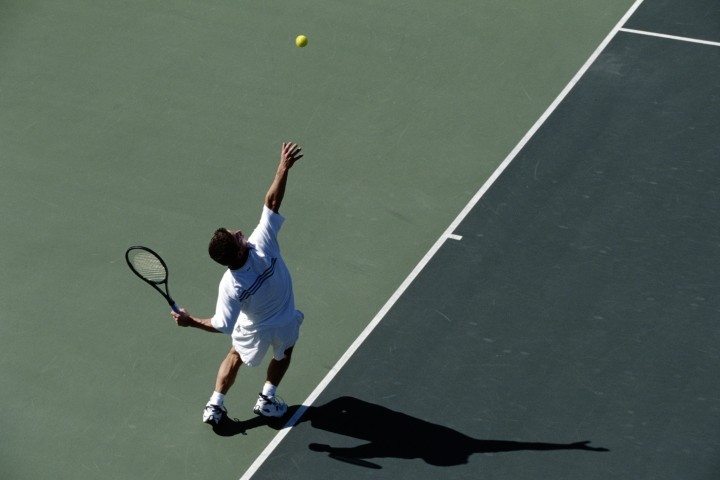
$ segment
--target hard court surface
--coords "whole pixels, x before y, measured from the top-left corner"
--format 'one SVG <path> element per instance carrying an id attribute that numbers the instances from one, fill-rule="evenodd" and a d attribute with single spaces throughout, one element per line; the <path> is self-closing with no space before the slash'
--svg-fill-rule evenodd
<path id="1" fill-rule="evenodd" d="M 435 256 L 361 348 L 259 470 L 255 478 L 676 478 L 713 479 L 720 473 L 717 371 L 720 305 L 715 298 L 720 241 L 719 86 L 720 44 L 709 46 L 621 31 L 463 222 Z M 681 11 L 683 28 L 663 27 L 680 3 L 647 2 L 622 26 L 630 29 L 719 41 L 720 31 L 706 25 L 710 3 Z"/>
<path id="2" fill-rule="evenodd" d="M 0 404 L 0 473 L 3 478 L 311 479 L 364 478 L 593 478 L 716 479 L 720 473 L 720 387 L 716 379 L 720 334 L 716 267 L 720 258 L 720 7 L 711 0 L 406 2 L 176 2 L 36 1 L 0 5 L 0 136 L 4 172 L 0 179 L 4 248 L 0 254 Z M 228 339 L 174 327 L 162 299 L 130 274 L 121 255 L 129 244 L 143 243 L 159 250 L 170 264 L 170 287 L 179 304 L 199 315 L 211 315 L 220 271 L 205 256 L 207 237 L 218 224 L 251 229 L 276 164 L 280 142 L 291 138 L 304 146 L 307 156 L 292 172 L 282 213 L 287 217 L 280 241 L 295 281 L 298 305 L 307 315 L 301 342 L 280 393 L 293 408 L 292 429 L 251 416 L 264 369 L 243 369 L 226 403 L 233 421 L 214 432 L 199 419 Z M 311 39 L 305 50 L 292 45 L 299 32 Z"/>

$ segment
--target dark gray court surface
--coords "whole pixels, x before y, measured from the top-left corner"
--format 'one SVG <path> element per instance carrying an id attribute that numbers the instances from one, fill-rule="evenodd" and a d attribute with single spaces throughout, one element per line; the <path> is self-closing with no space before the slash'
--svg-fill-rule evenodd
<path id="1" fill-rule="evenodd" d="M 361 348 L 255 474 L 260 479 L 416 478 L 529 479 L 716 479 L 720 476 L 720 387 L 717 380 L 720 334 L 717 272 L 720 248 L 720 47 L 620 31 L 576 86 L 455 232 L 462 240 L 448 240 Z M 720 41 L 717 2 L 647 1 L 627 24 L 628 28 Z"/>

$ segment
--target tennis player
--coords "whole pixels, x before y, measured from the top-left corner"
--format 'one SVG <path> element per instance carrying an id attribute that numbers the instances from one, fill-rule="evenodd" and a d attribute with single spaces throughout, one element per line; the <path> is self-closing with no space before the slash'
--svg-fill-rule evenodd
<path id="1" fill-rule="evenodd" d="M 255 414 L 271 417 L 282 417 L 287 411 L 287 405 L 276 396 L 276 390 L 289 366 L 294 346 L 299 336 L 299 329 L 304 317 L 295 305 L 291 276 L 281 256 L 277 235 L 285 219 L 278 213 L 284 196 L 289 170 L 303 155 L 300 147 L 294 143 L 283 143 L 280 161 L 274 180 L 266 194 L 265 201 L 259 224 L 247 239 L 240 230 L 217 229 L 210 240 L 209 253 L 211 258 L 228 269 L 220 280 L 215 314 L 210 318 L 196 318 L 183 309 L 180 313 L 172 312 L 177 325 L 183 327 L 194 327 L 205 331 L 225 333 L 232 336 L 232 348 L 219 367 L 214 390 L 203 412 L 203 421 L 216 427 L 227 413 L 224 403 L 225 396 L 234 382 L 241 365 L 258 366 L 272 346 L 274 356 L 269 362 L 266 379 L 253 410 Z"/>

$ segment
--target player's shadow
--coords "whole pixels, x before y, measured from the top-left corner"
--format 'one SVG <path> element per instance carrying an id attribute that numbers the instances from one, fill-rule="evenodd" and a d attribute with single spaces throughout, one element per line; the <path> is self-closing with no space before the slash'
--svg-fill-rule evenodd
<path id="1" fill-rule="evenodd" d="M 329 445 L 313 443 L 308 446 L 312 451 L 328 453 L 332 458 L 372 468 L 381 468 L 366 459 L 382 458 L 421 459 L 429 464 L 437 466 L 450 466 L 466 464 L 472 454 L 483 453 L 510 452 L 524 450 L 544 451 L 555 450 L 579 450 L 603 452 L 608 449 L 590 447 L 587 441 L 566 444 L 475 439 L 450 428 L 432 423 L 377 405 L 351 397 L 340 397 L 323 406 L 309 409 L 303 418 L 315 428 L 368 442 L 352 447 L 334 447 Z"/>
<path id="2" fill-rule="evenodd" d="M 340 397 L 322 406 L 308 409 L 302 421 L 309 421 L 314 428 L 358 439 L 367 442 L 353 447 L 336 447 L 312 442 L 308 447 L 315 452 L 325 452 L 335 459 L 371 468 L 382 468 L 366 460 L 377 458 L 421 459 L 431 465 L 450 467 L 467 463 L 471 455 L 478 453 L 512 452 L 522 450 L 582 450 L 594 452 L 607 452 L 607 449 L 590 447 L 590 442 L 560 443 L 518 442 L 503 440 L 482 440 L 470 437 L 450 428 L 432 423 L 377 405 L 351 397 Z"/>
<path id="3" fill-rule="evenodd" d="M 525 442 L 498 440 L 475 439 L 450 428 L 425 421 L 384 407 L 351 397 L 340 397 L 322 406 L 308 408 L 298 423 L 309 422 L 314 428 L 367 442 L 353 447 L 338 447 L 313 442 L 308 447 L 313 451 L 326 453 L 334 459 L 370 468 L 382 468 L 366 460 L 382 458 L 421 459 L 429 464 L 437 466 L 452 466 L 465 464 L 473 454 L 521 451 L 581 450 L 591 452 L 607 452 L 605 448 L 591 447 L 589 441 L 564 444 L 559 443 Z M 265 424 L 278 429 L 285 424 L 281 421 L 270 421 L 261 418 L 244 422 L 237 422 L 236 427 L 243 433 L 248 429 Z"/>

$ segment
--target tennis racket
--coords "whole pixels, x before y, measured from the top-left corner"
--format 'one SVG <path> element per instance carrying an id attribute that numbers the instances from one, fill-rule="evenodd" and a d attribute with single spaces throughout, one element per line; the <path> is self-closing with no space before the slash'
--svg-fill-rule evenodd
<path id="1" fill-rule="evenodd" d="M 167 301 L 173 311 L 180 314 L 180 309 L 171 297 L 169 293 L 168 282 L 168 270 L 166 264 L 158 254 L 149 248 L 142 246 L 131 246 L 126 252 L 125 256 L 129 267 L 135 274 L 159 292 Z"/>

